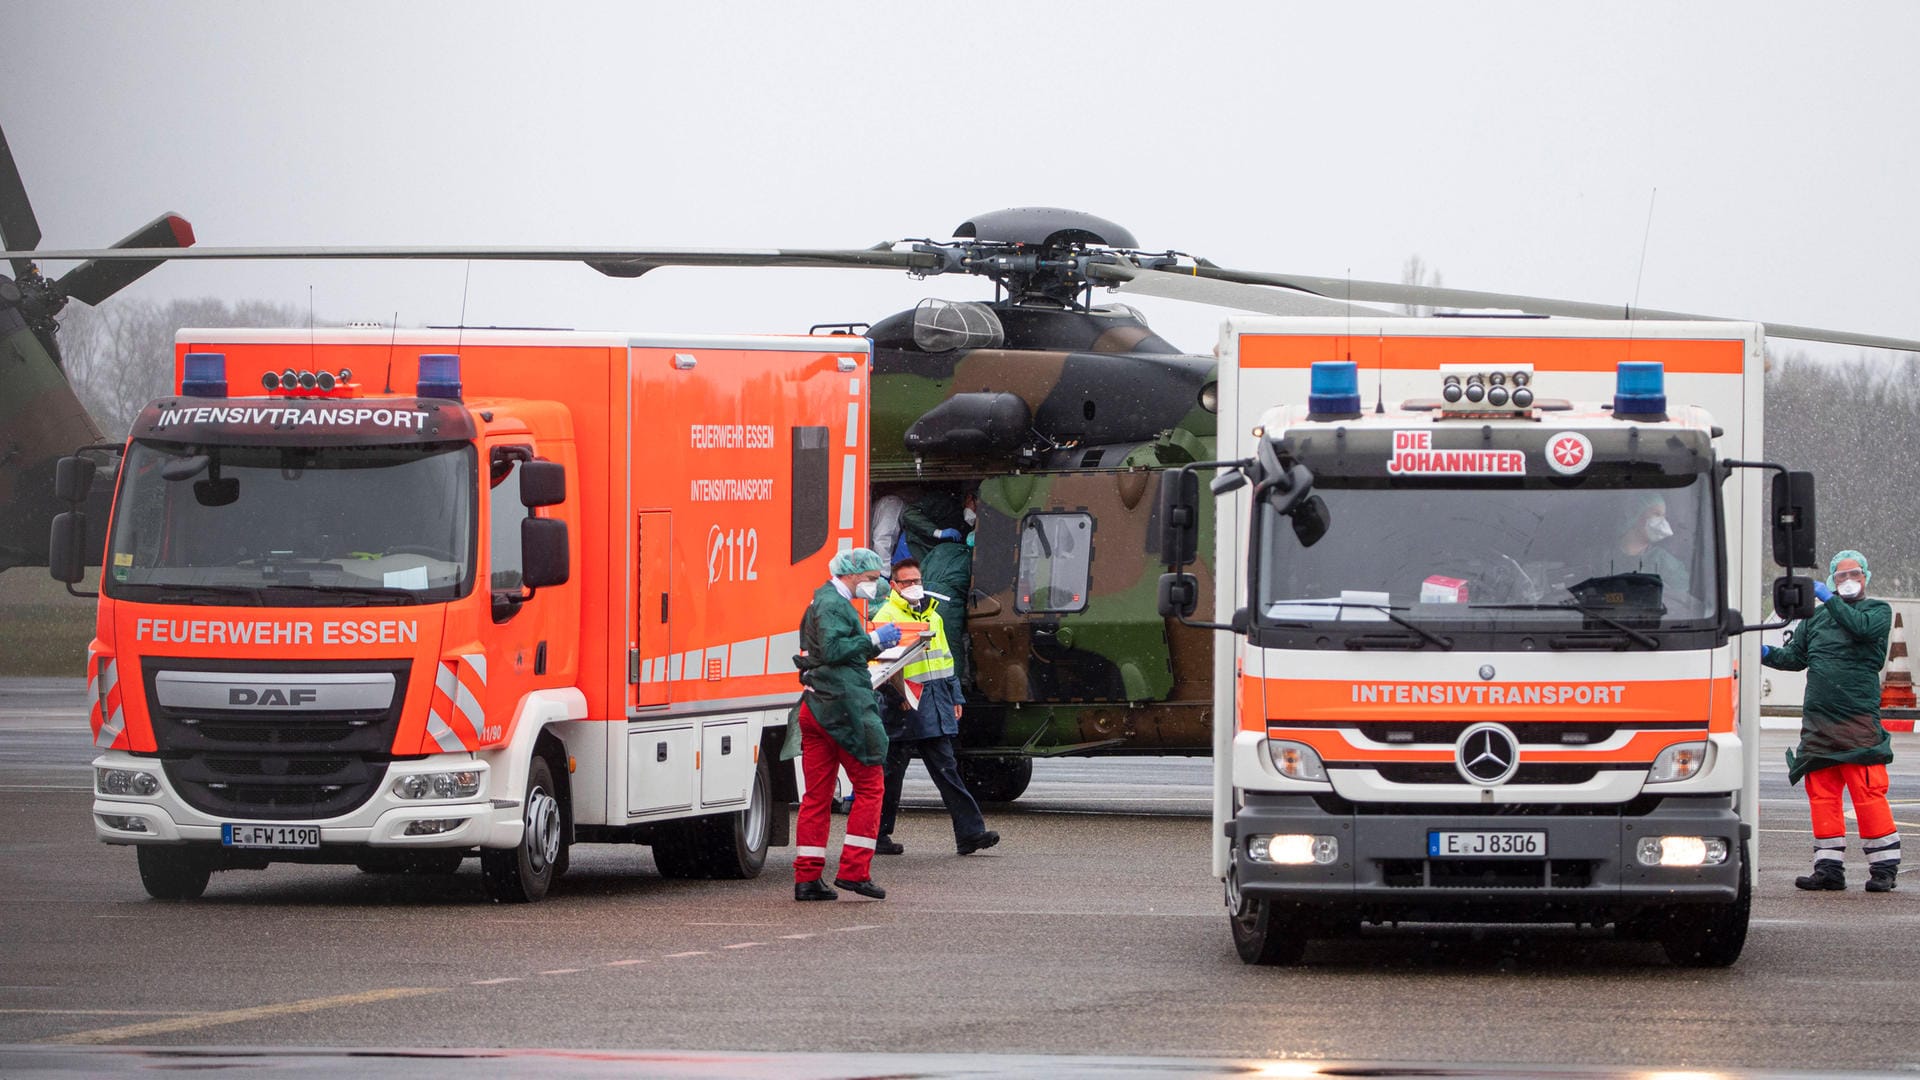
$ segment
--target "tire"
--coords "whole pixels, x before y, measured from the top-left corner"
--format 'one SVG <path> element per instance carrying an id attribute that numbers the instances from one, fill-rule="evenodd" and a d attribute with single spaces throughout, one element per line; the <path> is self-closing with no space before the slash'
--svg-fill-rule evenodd
<path id="1" fill-rule="evenodd" d="M 484 887 L 489 897 L 500 903 L 526 903 L 544 899 L 558 874 L 567 842 L 564 827 L 565 816 L 547 759 L 537 755 L 530 761 L 523 805 L 524 830 L 520 843 L 511 849 L 481 849 L 481 861 Z"/>
<path id="2" fill-rule="evenodd" d="M 1027 788 L 1031 780 L 1033 768 L 1033 758 L 1024 756 L 986 756 L 964 755 L 958 758 L 959 771 L 964 784 L 980 803 L 1008 803 L 1017 799 Z"/>
<path id="3" fill-rule="evenodd" d="M 211 859 L 204 854 L 182 847 L 139 845 L 136 849 L 140 876 L 145 890 L 154 899 L 170 901 L 192 900 L 201 897 L 208 886 L 213 868 Z"/>
<path id="4" fill-rule="evenodd" d="M 1230 929 L 1237 953 L 1243 962 L 1250 965 L 1277 966 L 1298 964 L 1303 957 L 1308 940 L 1309 923 L 1289 908 L 1270 900 L 1241 896 L 1232 878 L 1228 885 L 1230 904 L 1229 915 Z"/>
<path id="5" fill-rule="evenodd" d="M 1670 962 L 1681 967 L 1713 968 L 1731 966 L 1741 956 L 1748 930 L 1751 906 L 1751 887 L 1744 870 L 1737 898 L 1731 903 L 1675 906 L 1665 911 L 1665 917 L 1656 923 L 1654 932 Z"/>
<path id="6" fill-rule="evenodd" d="M 664 827 L 652 846 L 656 865 L 664 878 L 746 879 L 759 876 L 767 858 L 773 811 L 770 769 L 764 757 L 755 770 L 745 810 L 728 814 L 709 815 Z"/>

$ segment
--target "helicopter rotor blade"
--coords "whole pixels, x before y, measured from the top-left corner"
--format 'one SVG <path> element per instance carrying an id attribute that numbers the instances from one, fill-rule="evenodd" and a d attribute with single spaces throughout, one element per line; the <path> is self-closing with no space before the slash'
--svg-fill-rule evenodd
<path id="1" fill-rule="evenodd" d="M 32 251 L 40 242 L 41 232 L 4 133 L 0 129 L 0 244 L 17 251 L 10 253 L 16 278 L 27 276 L 32 270 Z"/>
<path id="2" fill-rule="evenodd" d="M 63 295 L 94 306 L 159 265 L 162 260 L 151 260 L 125 261 L 90 260 L 68 271 L 58 279 L 57 287 Z M 195 243 L 191 225 L 178 215 L 168 211 L 115 244 L 115 249 L 184 248 Z"/>
<path id="3" fill-rule="evenodd" d="M 2 251 L 0 258 L 27 255 L 45 261 L 137 262 L 195 260 L 441 260 L 583 262 L 611 276 L 634 277 L 664 266 L 871 268 L 932 272 L 945 264 L 939 256 L 930 253 L 884 249 L 753 249 L 639 248 L 604 246 L 562 247 L 526 246 L 492 247 L 468 246 L 413 247 L 379 246 L 205 247 L 180 248 L 147 246 L 100 249 L 52 249 L 29 252 Z"/>
<path id="4" fill-rule="evenodd" d="M 1514 309 L 1534 314 L 1618 320 L 1750 321 L 1759 323 L 1768 337 L 1900 351 L 1920 351 L 1919 340 L 1728 317 L 1537 297 L 1532 296 L 1430 286 L 1231 270 L 1202 262 L 1192 273 L 1208 279 L 1302 291 L 1325 296 L 1350 296 L 1355 300 L 1432 307 Z"/>
<path id="5" fill-rule="evenodd" d="M 1125 265 L 1096 263 L 1088 266 L 1087 275 L 1122 292 L 1153 296 L 1263 314 L 1298 316 L 1397 316 L 1401 313 L 1303 291 L 1199 277 L 1191 273 L 1149 269 Z"/>

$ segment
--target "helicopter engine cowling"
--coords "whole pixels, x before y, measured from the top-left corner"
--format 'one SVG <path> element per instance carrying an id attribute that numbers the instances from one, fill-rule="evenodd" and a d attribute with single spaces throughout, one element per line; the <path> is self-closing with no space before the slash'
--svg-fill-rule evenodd
<path id="1" fill-rule="evenodd" d="M 956 394 L 929 410 L 911 425 L 904 436 L 907 449 L 917 455 L 956 457 L 992 457 L 1009 456 L 1019 451 L 1032 427 L 1032 415 L 1027 403 L 1018 395 L 1007 392 L 976 392 Z"/>

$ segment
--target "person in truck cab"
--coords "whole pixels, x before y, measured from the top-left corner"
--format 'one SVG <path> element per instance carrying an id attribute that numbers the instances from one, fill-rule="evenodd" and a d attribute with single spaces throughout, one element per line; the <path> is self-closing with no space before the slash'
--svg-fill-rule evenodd
<path id="1" fill-rule="evenodd" d="M 1672 597 L 1690 594 L 1690 573 L 1684 561 L 1668 550 L 1662 543 L 1675 535 L 1667 516 L 1666 498 L 1657 492 L 1645 492 L 1634 495 L 1625 518 L 1625 528 L 1618 536 L 1605 570 L 1608 575 L 1638 573 L 1660 577 L 1663 596 Z"/>
<path id="2" fill-rule="evenodd" d="M 1850 796 L 1869 867 L 1868 892 L 1888 892 L 1896 886 L 1901 842 L 1889 806 L 1887 764 L 1893 760 L 1889 735 L 1880 722 L 1880 675 L 1887 653 L 1892 614 L 1888 603 L 1866 597 L 1870 573 L 1865 555 L 1848 549 L 1833 556 L 1827 583 L 1814 585 L 1821 605 L 1781 647 L 1762 647 L 1762 664 L 1779 670 L 1807 672 L 1800 740 L 1795 750 L 1788 751 L 1791 783 L 1805 778 L 1811 812 L 1815 851 L 1812 872 L 1794 882 L 1802 890 L 1843 890 L 1846 826 L 1841 800 L 1843 789 Z"/>
<path id="3" fill-rule="evenodd" d="M 900 627 L 882 622 L 873 632 L 864 631 L 854 598 L 877 605 L 885 590 L 883 560 L 869 548 L 853 548 L 835 555 L 828 566 L 832 577 L 816 591 L 800 625 L 801 654 L 794 658 L 804 689 L 792 720 L 783 759 L 793 757 L 793 732 L 798 729 L 805 789 L 797 818 L 794 898 L 798 901 L 836 900 L 838 894 L 821 881 L 827 852 L 836 770 L 844 769 L 855 791 L 834 885 L 874 899 L 884 899 L 886 891 L 871 880 L 871 863 L 877 839 L 884 788 L 883 767 L 889 743 L 868 671 L 868 661 L 901 641 Z"/>

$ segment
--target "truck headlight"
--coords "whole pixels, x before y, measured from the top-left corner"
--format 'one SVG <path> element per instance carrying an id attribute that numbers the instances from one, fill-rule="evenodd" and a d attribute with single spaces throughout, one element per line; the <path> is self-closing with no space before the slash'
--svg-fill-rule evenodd
<path id="1" fill-rule="evenodd" d="M 1316 750 L 1302 743 L 1277 740 L 1267 740 L 1267 749 L 1271 762 L 1281 775 L 1290 779 L 1312 781 L 1325 781 L 1327 777 L 1323 763 Z"/>
<path id="2" fill-rule="evenodd" d="M 407 774 L 396 779 L 391 788 L 395 796 L 406 800 L 463 798 L 475 796 L 480 788 L 481 772 L 476 769 L 444 772 Z"/>
<path id="3" fill-rule="evenodd" d="M 1329 835 L 1291 834 L 1254 835 L 1248 841 L 1248 857 L 1255 861 L 1284 865 L 1331 864 L 1338 856 L 1338 838 Z"/>
<path id="4" fill-rule="evenodd" d="M 1729 844 L 1724 837 L 1664 836 L 1660 837 L 1642 837 L 1638 842 L 1635 856 L 1642 866 L 1689 867 L 1724 864 L 1728 858 Z"/>
<path id="5" fill-rule="evenodd" d="M 96 790 L 98 794 L 119 795 L 152 796 L 160 789 L 159 781 L 155 775 L 146 771 L 106 768 L 96 768 Z"/>
<path id="6" fill-rule="evenodd" d="M 1669 746 L 1656 757 L 1649 771 L 1648 783 L 1666 783 L 1689 779 L 1699 774 L 1704 767 L 1708 750 L 1707 742 L 1690 742 Z"/>

